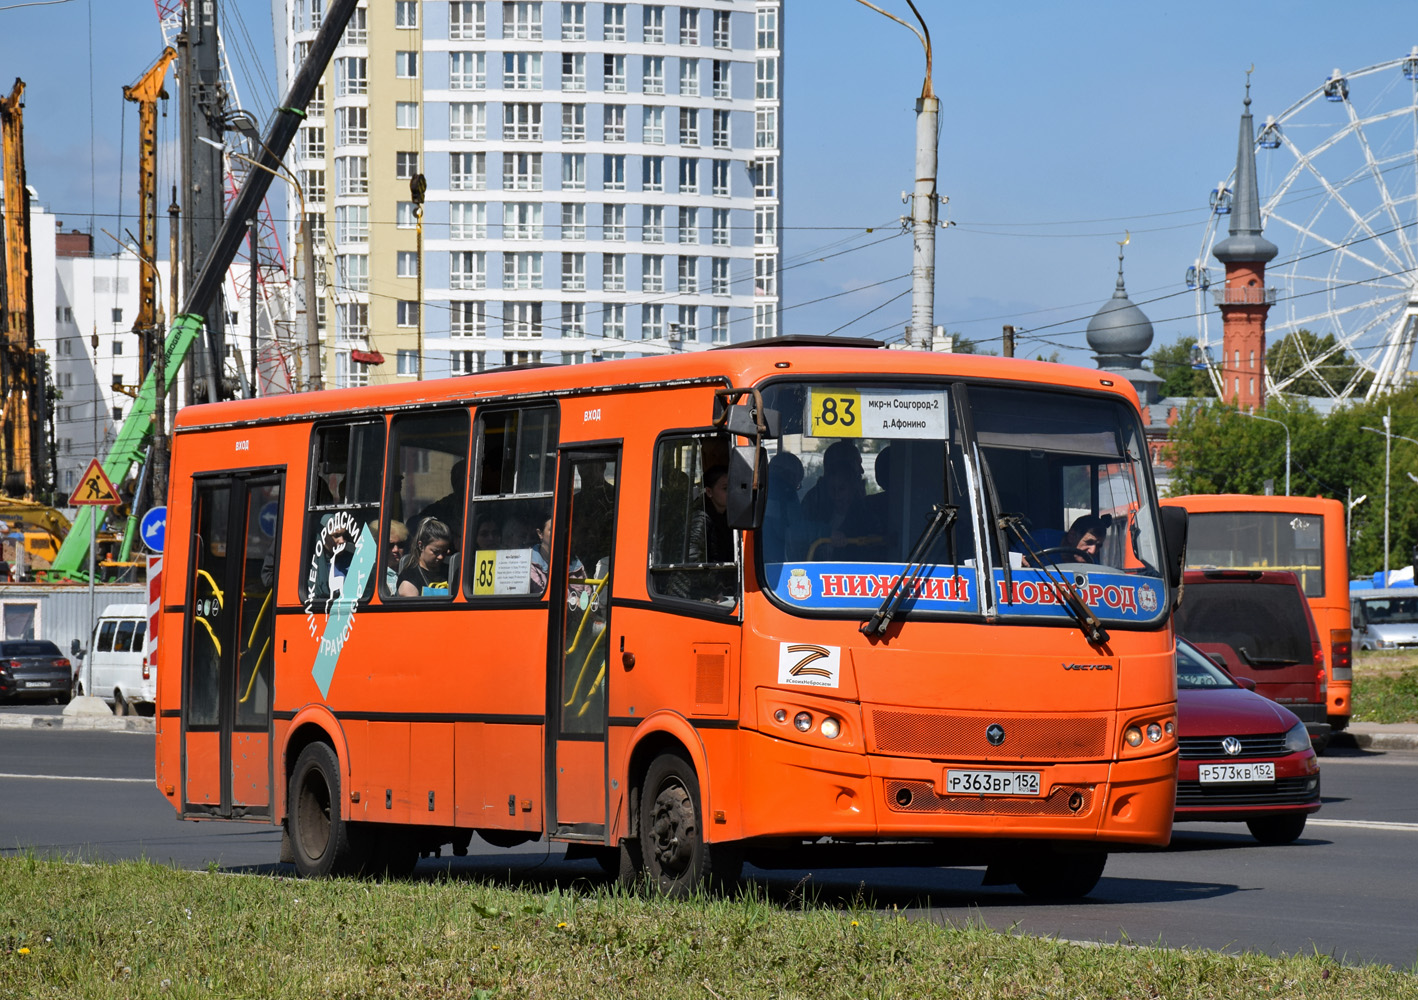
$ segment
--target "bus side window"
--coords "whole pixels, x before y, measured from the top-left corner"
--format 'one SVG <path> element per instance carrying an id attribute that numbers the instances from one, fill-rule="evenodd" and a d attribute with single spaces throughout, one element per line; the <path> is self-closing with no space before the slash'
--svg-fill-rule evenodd
<path id="1" fill-rule="evenodd" d="M 538 533 L 552 513 L 559 438 L 559 411 L 553 406 L 539 405 L 513 409 L 480 410 L 476 423 L 474 449 L 477 461 L 474 471 L 469 548 L 470 569 L 464 574 L 466 595 L 470 597 L 527 596 L 540 594 L 544 588 L 546 564 L 538 549 Z"/>
<path id="2" fill-rule="evenodd" d="M 117 626 L 117 622 L 113 620 L 108 620 L 101 623 L 95 649 L 99 652 L 112 652 L 114 637 Z"/>
<path id="3" fill-rule="evenodd" d="M 464 540 L 466 500 L 469 476 L 468 458 L 470 418 L 465 408 L 395 417 L 391 426 L 392 477 L 386 506 L 387 518 L 382 539 L 398 535 L 391 522 L 402 521 L 409 538 L 396 566 L 392 547 L 384 545 L 380 573 L 384 598 L 448 598 L 456 591 Z"/>
<path id="4" fill-rule="evenodd" d="M 722 435 L 686 435 L 662 438 L 657 445 L 651 548 L 651 589 L 656 596 L 704 601 L 726 607 L 736 606 L 738 581 L 733 533 L 716 498 L 724 487 L 729 442 Z"/>
<path id="5" fill-rule="evenodd" d="M 123 620 L 118 623 L 118 628 L 114 639 L 113 652 L 130 652 L 133 648 L 133 637 L 136 622 L 132 620 Z"/>
<path id="6" fill-rule="evenodd" d="M 355 550 L 366 528 L 376 540 L 383 475 L 385 426 L 381 420 L 365 420 L 357 422 L 323 425 L 314 429 L 302 566 L 299 575 L 302 599 L 323 601 L 322 607 L 344 593 L 347 574 L 354 562 Z M 372 596 L 376 573 L 369 572 L 359 598 L 366 601 Z"/>

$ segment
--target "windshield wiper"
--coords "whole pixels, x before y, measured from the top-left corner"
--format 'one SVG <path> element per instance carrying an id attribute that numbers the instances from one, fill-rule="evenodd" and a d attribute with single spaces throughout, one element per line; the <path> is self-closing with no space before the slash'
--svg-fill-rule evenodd
<path id="1" fill-rule="evenodd" d="M 925 568 L 925 558 L 937 537 L 954 522 L 958 514 L 958 507 L 947 504 L 934 504 L 930 518 L 913 547 L 908 561 L 881 605 L 870 619 L 860 624 L 860 632 L 869 637 L 883 634 L 889 626 L 901 602 L 908 593 L 914 592 L 915 586 Z"/>
<path id="2" fill-rule="evenodd" d="M 1022 525 L 1023 518 L 1016 514 L 999 514 L 997 522 L 1000 528 L 1011 532 L 1025 550 L 1030 559 L 1051 585 L 1061 604 L 1076 622 L 1087 640 L 1092 644 L 1101 645 L 1109 641 L 1109 634 L 1101 622 L 1082 600 L 1073 584 L 1064 578 L 1055 574 L 1033 548 Z M 1005 565 L 1008 566 L 1008 551 L 1003 553 Z"/>

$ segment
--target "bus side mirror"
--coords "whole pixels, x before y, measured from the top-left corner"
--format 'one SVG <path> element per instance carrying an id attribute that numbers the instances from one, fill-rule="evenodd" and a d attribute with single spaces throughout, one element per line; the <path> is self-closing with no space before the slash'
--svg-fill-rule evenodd
<path id="1" fill-rule="evenodd" d="M 741 530 L 755 530 L 761 526 L 766 498 L 767 466 L 766 455 L 761 447 L 755 445 L 735 446 L 730 449 L 728 467 L 728 492 L 726 510 L 726 519 L 729 527 Z"/>
<path id="2" fill-rule="evenodd" d="M 1167 564 L 1168 581 L 1174 592 L 1182 583 L 1188 531 L 1188 512 L 1183 508 L 1163 505 L 1160 509 L 1160 517 Z"/>

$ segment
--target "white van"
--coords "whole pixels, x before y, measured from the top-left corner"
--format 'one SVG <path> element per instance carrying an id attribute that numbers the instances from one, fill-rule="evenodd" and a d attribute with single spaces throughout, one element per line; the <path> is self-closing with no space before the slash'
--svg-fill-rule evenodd
<path id="1" fill-rule="evenodd" d="M 92 694 L 111 705 L 117 714 L 151 714 L 155 700 L 156 672 L 148 671 L 145 678 L 145 660 L 148 607 L 140 604 L 114 604 L 101 613 L 96 626 L 90 653 L 91 663 L 80 668 L 80 687 L 92 668 Z"/>

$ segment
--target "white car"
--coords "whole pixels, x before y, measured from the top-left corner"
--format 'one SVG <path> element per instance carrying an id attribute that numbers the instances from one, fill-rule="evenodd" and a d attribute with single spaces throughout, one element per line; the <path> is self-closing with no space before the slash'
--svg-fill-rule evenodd
<path id="1" fill-rule="evenodd" d="M 1418 588 L 1392 588 L 1350 591 L 1354 648 L 1362 650 L 1394 650 L 1418 648 Z"/>

